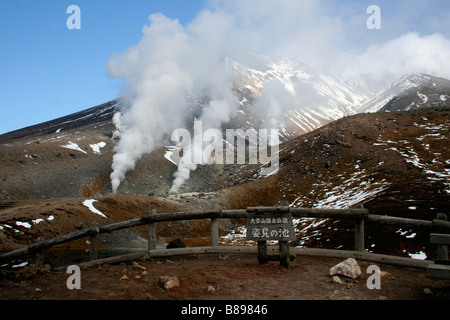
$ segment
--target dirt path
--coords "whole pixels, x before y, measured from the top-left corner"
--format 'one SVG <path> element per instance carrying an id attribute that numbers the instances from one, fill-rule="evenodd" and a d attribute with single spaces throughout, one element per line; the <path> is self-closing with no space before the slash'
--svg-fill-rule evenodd
<path id="1" fill-rule="evenodd" d="M 232 255 L 225 257 L 214 255 L 201 256 L 187 256 L 168 259 L 145 259 L 125 264 L 88 267 L 81 269 L 81 289 L 68 290 L 66 282 L 71 275 L 64 272 L 51 272 L 45 269 L 33 274 L 31 269 L 25 269 L 18 274 L 16 279 L 4 280 L 0 281 L 0 300 L 179 300 L 358 300 L 423 300 L 450 299 L 450 280 L 428 279 L 424 270 L 379 264 L 383 275 L 381 279 L 381 289 L 368 290 L 366 282 L 370 274 L 366 273 L 368 267 L 371 263 L 357 261 L 363 273 L 356 281 L 342 277 L 343 284 L 333 283 L 328 269 L 343 260 L 333 258 L 298 256 L 289 270 L 281 267 L 278 262 L 271 262 L 266 265 L 258 265 L 256 257 L 249 255 Z M 160 276 L 170 276 L 179 278 L 179 286 L 169 290 L 163 289 L 159 283 Z M 433 295 L 424 293 L 424 288 L 430 288 Z"/>

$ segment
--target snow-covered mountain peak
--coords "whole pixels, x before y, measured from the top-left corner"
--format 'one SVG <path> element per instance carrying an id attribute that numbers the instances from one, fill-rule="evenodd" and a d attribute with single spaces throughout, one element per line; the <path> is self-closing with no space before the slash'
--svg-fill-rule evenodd
<path id="1" fill-rule="evenodd" d="M 412 88 L 416 88 L 432 80 L 432 76 L 426 74 L 418 73 L 408 73 L 404 75 L 400 78 L 400 79 L 392 83 L 391 88 L 399 91 L 404 90 L 408 90 Z"/>
<path id="2" fill-rule="evenodd" d="M 335 77 L 327 74 L 320 73 L 309 65 L 288 58 L 259 55 L 254 54 L 241 61 L 229 61 L 229 65 L 233 68 L 235 87 L 245 95 L 246 101 L 252 101 L 257 107 L 264 103 L 270 104 L 274 99 L 279 109 L 277 121 L 282 132 L 282 136 L 291 137 L 311 131 L 329 122 L 348 115 L 352 115 L 362 102 L 368 99 L 366 95 L 358 93 Z M 264 110 L 258 110 L 264 115 L 271 107 L 267 105 Z"/>
<path id="3" fill-rule="evenodd" d="M 251 94 L 255 96 L 259 96 L 266 83 L 275 79 L 283 82 L 287 89 L 292 91 L 293 81 L 295 79 L 301 79 L 308 80 L 315 76 L 315 71 L 307 65 L 287 58 L 261 55 L 252 55 L 240 61 L 232 60 L 231 65 L 235 76 L 234 81 L 238 88 L 245 88 L 251 91 Z"/>
<path id="4" fill-rule="evenodd" d="M 387 88 L 381 91 L 365 102 L 361 106 L 357 111 L 359 113 L 385 111 L 395 111 L 408 110 L 420 107 L 433 106 L 439 107 L 441 102 L 445 102 L 450 90 L 450 82 L 449 80 L 422 73 L 407 73 L 394 82 Z"/>

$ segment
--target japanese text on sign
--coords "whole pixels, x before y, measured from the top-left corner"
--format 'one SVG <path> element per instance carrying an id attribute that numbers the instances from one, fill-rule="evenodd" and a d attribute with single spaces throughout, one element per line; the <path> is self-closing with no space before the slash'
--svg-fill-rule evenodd
<path id="1" fill-rule="evenodd" d="M 290 241 L 295 240 L 295 233 L 292 221 L 292 216 L 288 213 L 283 214 L 249 214 L 247 218 L 247 240 L 269 240 Z"/>

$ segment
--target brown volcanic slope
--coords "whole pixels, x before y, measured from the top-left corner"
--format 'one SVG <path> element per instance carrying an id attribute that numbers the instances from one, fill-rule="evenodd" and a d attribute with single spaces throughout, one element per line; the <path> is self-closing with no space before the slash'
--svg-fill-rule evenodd
<path id="1" fill-rule="evenodd" d="M 212 208 L 242 208 L 255 205 L 273 205 L 283 199 L 295 206 L 343 208 L 362 202 L 373 214 L 384 214 L 422 219 L 434 219 L 438 212 L 447 212 L 449 200 L 449 163 L 448 134 L 450 125 L 449 108 L 392 113 L 361 114 L 339 120 L 281 145 L 280 150 L 280 171 L 275 175 L 265 178 L 259 176 L 258 166 L 224 165 L 205 166 L 192 173 L 191 178 L 181 192 L 200 192 L 200 194 L 168 196 L 167 191 L 171 184 L 176 167 L 164 158 L 164 148 L 145 156 L 129 174 L 119 189 L 119 195 L 112 195 L 109 178 L 115 141 L 111 138 L 114 127 L 109 118 L 81 126 L 20 137 L 0 140 L 0 251 L 6 251 L 35 241 L 38 235 L 49 238 L 87 226 L 94 220 L 103 224 L 129 219 L 146 213 L 153 208 L 160 212 Z M 402 255 L 423 252 L 430 258 L 434 257 L 434 247 L 429 245 L 428 234 L 420 230 L 366 224 L 366 247 L 372 251 Z M 353 223 L 304 219 L 298 222 L 299 238 L 294 244 L 307 246 L 350 249 L 353 244 Z M 161 228 L 162 241 L 175 237 L 183 237 L 192 245 L 206 241 L 209 233 L 208 227 L 201 223 L 196 225 L 179 223 Z M 145 236 L 145 230 L 136 230 L 131 236 L 104 240 L 114 246 L 126 246 L 139 241 L 139 235 Z M 91 212 L 82 202 L 87 198 L 97 198 L 95 206 L 109 217 L 105 218 Z M 91 146 L 100 142 L 106 143 L 98 155 Z M 85 152 L 66 148 L 69 143 L 75 143 Z M 235 225 L 223 226 L 223 235 Z M 32 228 L 24 227 L 23 222 L 27 222 Z"/>
<path id="2" fill-rule="evenodd" d="M 281 167 L 277 175 L 238 186 L 234 190 L 240 197 L 233 198 L 236 207 L 260 204 L 273 204 L 280 199 L 289 201 L 292 206 L 346 208 L 362 201 L 372 214 L 399 216 L 429 220 L 434 219 L 439 212 L 447 213 L 450 200 L 450 151 L 448 142 L 450 122 L 449 108 L 441 109 L 423 109 L 409 112 L 362 114 L 344 118 L 312 132 L 283 144 L 280 156 Z M 375 252 L 403 255 L 423 252 L 429 257 L 434 257 L 434 247 L 429 245 L 429 234 L 423 230 L 366 224 L 366 248 Z M 301 221 L 298 226 L 300 233 L 298 244 L 323 247 L 353 249 L 353 233 L 345 230 L 353 230 L 352 223 L 315 220 L 313 221 Z M 312 226 L 311 222 L 320 223 L 318 227 Z M 248 174 L 244 180 L 251 180 Z"/>

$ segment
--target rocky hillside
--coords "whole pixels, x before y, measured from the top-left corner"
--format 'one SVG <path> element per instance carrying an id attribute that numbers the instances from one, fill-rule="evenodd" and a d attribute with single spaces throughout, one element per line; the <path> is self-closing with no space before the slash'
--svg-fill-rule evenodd
<path id="1" fill-rule="evenodd" d="M 450 108 L 428 109 L 401 112 L 362 114 L 344 118 L 280 145 L 280 169 L 278 173 L 267 178 L 261 177 L 259 165 L 215 165 L 203 166 L 193 172 L 186 185 L 175 196 L 167 193 L 177 166 L 167 159 L 167 148 L 162 148 L 141 159 L 134 170 L 129 172 L 117 195 L 111 194 L 109 175 L 115 140 L 111 138 L 113 127 L 109 120 L 86 126 L 23 139 L 14 139 L 1 143 L 0 164 L 1 204 L 0 208 L 1 246 L 5 249 L 30 243 L 43 233 L 46 238 L 73 231 L 96 220 L 103 224 L 129 219 L 146 213 L 154 207 L 159 211 L 189 210 L 213 208 L 243 208 L 256 205 L 273 205 L 285 199 L 293 206 L 346 208 L 361 202 L 373 213 L 432 220 L 440 212 L 447 212 L 450 198 L 450 153 L 448 141 L 450 122 Z M 366 224 L 366 248 L 375 252 L 433 258 L 435 248 L 429 245 L 428 234 L 422 230 Z M 313 219 L 302 219 L 295 222 L 299 236 L 294 245 L 351 249 L 353 245 L 353 226 L 350 222 Z M 201 244 L 208 241 L 208 226 L 180 224 L 176 227 L 168 226 L 162 240 L 180 236 L 190 244 Z M 221 234 L 223 243 L 240 243 L 245 236 L 245 229 L 238 225 L 231 224 L 223 227 Z M 144 229 L 135 234 L 120 238 L 120 246 L 128 246 L 146 234 Z M 94 214 L 85 199 L 98 200 L 90 203 L 107 217 Z M 110 239 L 111 243 L 117 243 L 117 239 Z"/>
<path id="2" fill-rule="evenodd" d="M 278 199 L 288 200 L 292 207 L 347 208 L 361 202 L 374 214 L 398 216 L 429 220 L 434 219 L 439 212 L 447 212 L 450 199 L 450 154 L 448 136 L 450 124 L 450 108 L 443 109 L 419 109 L 415 111 L 367 114 L 362 114 L 344 118 L 284 144 L 280 153 L 281 168 L 277 174 L 266 179 L 259 179 L 256 171 L 240 175 L 231 179 L 223 179 L 221 183 L 227 186 L 231 184 L 243 184 L 235 188 L 241 197 L 233 199 L 238 207 L 247 204 L 273 204 Z M 392 253 L 403 255 L 433 256 L 432 249 L 428 243 L 428 233 L 408 228 L 366 226 L 368 237 L 366 241 L 369 250 L 376 252 Z M 353 244 L 353 232 L 338 231 L 335 221 L 305 219 L 298 222 L 297 228 L 303 236 L 298 238 L 298 244 L 302 245 L 352 249 Z M 348 230 L 353 230 L 352 224 L 344 224 Z"/>

